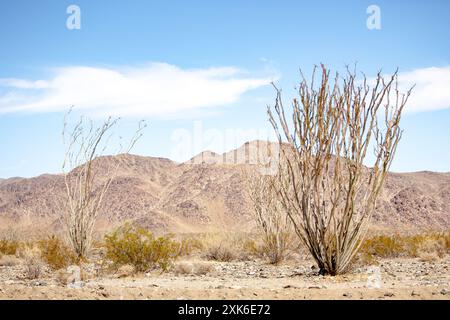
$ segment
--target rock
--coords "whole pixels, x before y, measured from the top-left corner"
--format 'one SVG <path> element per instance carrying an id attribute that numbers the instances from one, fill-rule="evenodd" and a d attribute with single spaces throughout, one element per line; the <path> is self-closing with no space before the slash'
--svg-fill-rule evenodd
<path id="1" fill-rule="evenodd" d="M 289 289 L 290 288 L 295 289 L 299 287 L 292 285 L 289 284 L 282 287 L 285 289 Z"/>
<path id="2" fill-rule="evenodd" d="M 308 287 L 308 289 L 321 289 L 321 287 L 319 286 L 312 286 Z"/>
<path id="3" fill-rule="evenodd" d="M 421 295 L 413 290 L 411 293 L 411 296 L 419 296 Z"/>
<path id="4" fill-rule="evenodd" d="M 448 290 L 444 288 L 444 290 L 443 288 L 440 292 L 440 294 L 445 295 L 447 295 L 449 292 L 449 290 Z"/>
<path id="5" fill-rule="evenodd" d="M 388 297 L 393 297 L 395 294 L 391 292 L 387 292 L 383 294 L 385 295 L 383 296 Z"/>
<path id="6" fill-rule="evenodd" d="M 74 281 L 76 282 L 69 283 L 67 286 L 67 288 L 74 289 L 82 289 L 80 288 L 84 287 L 85 283 L 82 281 Z"/>
<path id="7" fill-rule="evenodd" d="M 352 296 L 352 294 L 350 293 L 344 293 L 343 296 L 346 297 L 351 298 Z"/>

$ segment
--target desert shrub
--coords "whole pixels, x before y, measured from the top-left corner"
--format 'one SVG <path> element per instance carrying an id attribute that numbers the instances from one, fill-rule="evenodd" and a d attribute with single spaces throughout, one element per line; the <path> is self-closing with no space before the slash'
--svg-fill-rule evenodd
<path id="1" fill-rule="evenodd" d="M 209 263 L 201 262 L 181 262 L 174 265 L 174 273 L 178 275 L 205 275 L 212 272 L 214 270 L 213 266 Z"/>
<path id="2" fill-rule="evenodd" d="M 281 262 L 287 258 L 290 250 L 292 246 L 293 240 L 292 234 L 288 232 L 280 232 L 277 234 L 266 235 L 264 238 L 263 244 L 260 249 L 264 257 L 266 257 L 271 264 L 277 264 Z"/>
<path id="3" fill-rule="evenodd" d="M 28 247 L 25 247 L 22 254 L 24 259 L 25 265 L 25 274 L 27 279 L 36 279 L 40 277 L 43 269 L 43 262 L 41 258 L 41 251 L 36 247 L 32 247 L 26 246 Z"/>
<path id="4" fill-rule="evenodd" d="M 129 264 L 133 266 L 137 272 L 142 272 L 147 270 L 152 267 L 157 266 L 166 271 L 173 261 L 178 257 L 180 244 L 169 237 L 154 237 L 152 233 L 140 227 L 134 227 L 127 223 L 126 225 L 117 229 L 109 234 L 105 235 L 106 258 L 112 261 L 114 267 L 118 267 Z"/>
<path id="5" fill-rule="evenodd" d="M 418 257 L 425 261 L 429 261 L 441 258 L 449 251 L 449 233 L 436 233 L 430 232 L 413 235 L 379 235 L 366 239 L 361 245 L 359 253 L 359 260 L 368 263 L 374 262 L 378 258 L 412 257 Z"/>
<path id="6" fill-rule="evenodd" d="M 76 263 L 77 259 L 73 251 L 67 246 L 58 238 L 54 236 L 41 240 L 37 243 L 41 251 L 41 256 L 44 262 L 54 270 L 58 270 L 66 267 L 72 264 Z"/>
<path id="7" fill-rule="evenodd" d="M 448 252 L 449 250 L 450 252 L 450 229 L 444 234 L 444 238 L 445 246 Z"/>
<path id="8" fill-rule="evenodd" d="M 398 236 L 393 236 L 379 235 L 374 237 L 366 239 L 362 244 L 360 251 L 365 254 L 370 256 L 374 256 L 384 258 L 396 257 L 405 251 L 401 240 Z"/>
<path id="9" fill-rule="evenodd" d="M 204 257 L 209 260 L 219 261 L 224 262 L 229 262 L 237 259 L 237 255 L 236 250 L 233 249 L 231 245 L 224 242 L 219 243 L 211 245 L 206 250 Z"/>
<path id="10" fill-rule="evenodd" d="M 259 258 L 264 258 L 264 254 L 263 245 L 261 242 L 257 241 L 254 239 L 246 239 L 243 243 L 243 247 L 244 251 L 248 253 L 251 256 Z"/>
<path id="11" fill-rule="evenodd" d="M 1 254 L 8 255 L 15 255 L 20 245 L 21 244 L 17 241 L 11 240 L 2 239 L 4 240 L 0 240 L 0 256 Z"/>
<path id="12" fill-rule="evenodd" d="M 11 255 L 4 255 L 0 257 L 0 266 L 8 266 L 8 267 L 17 265 L 21 263 L 21 260 L 16 257 L 17 256 Z"/>
<path id="13" fill-rule="evenodd" d="M 204 245 L 202 241 L 197 237 L 190 236 L 188 237 L 183 237 L 179 243 L 179 256 L 186 256 L 190 255 L 195 252 L 201 251 L 204 249 Z"/>
<path id="14" fill-rule="evenodd" d="M 278 252 L 274 245 L 273 247 L 267 246 L 267 237 L 263 238 L 259 233 L 215 233 L 203 235 L 202 242 L 203 246 L 202 255 L 204 259 L 224 262 L 237 261 L 245 261 L 254 260 L 255 258 L 264 259 L 268 258 L 269 262 L 275 260 L 268 255 Z M 282 253 L 283 259 L 289 256 L 288 250 L 292 250 L 294 247 L 286 247 Z"/>
<path id="15" fill-rule="evenodd" d="M 421 260 L 426 261 L 431 261 L 436 260 L 443 257 L 445 254 L 447 250 L 445 240 L 442 238 L 438 238 L 436 239 L 427 239 L 422 242 L 419 247 L 418 251 L 418 255 Z"/>

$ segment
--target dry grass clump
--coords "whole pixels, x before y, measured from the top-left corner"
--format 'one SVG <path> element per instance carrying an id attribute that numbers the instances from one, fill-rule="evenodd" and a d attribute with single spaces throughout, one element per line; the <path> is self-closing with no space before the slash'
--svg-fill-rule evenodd
<path id="1" fill-rule="evenodd" d="M 190 262 L 185 261 L 175 264 L 175 265 L 173 270 L 175 274 L 180 275 L 205 275 L 210 273 L 215 270 L 214 269 L 213 265 L 209 263 L 203 262 Z"/>
<path id="2" fill-rule="evenodd" d="M 22 262 L 20 259 L 13 255 L 4 255 L 0 257 L 0 266 L 9 267 L 18 265 Z"/>
<path id="3" fill-rule="evenodd" d="M 77 263 L 77 258 L 73 251 L 58 238 L 54 236 L 39 241 L 38 245 L 41 251 L 41 256 L 44 262 L 50 267 L 54 270 L 57 270 L 65 268 L 72 264 Z"/>
<path id="4" fill-rule="evenodd" d="M 125 265 L 132 265 L 137 273 L 146 271 L 150 268 L 157 266 L 165 272 L 168 268 L 179 255 L 180 243 L 173 240 L 169 237 L 154 237 L 152 233 L 140 227 L 134 227 L 127 223 L 126 225 L 117 229 L 109 234 L 105 235 L 106 258 L 110 260 L 116 268 Z"/>
<path id="5" fill-rule="evenodd" d="M 445 233 L 425 233 L 421 234 L 404 236 L 398 235 L 380 235 L 374 236 L 363 241 L 359 253 L 360 260 L 367 262 L 372 262 L 379 258 L 413 257 L 421 258 L 422 260 L 429 261 L 435 260 L 444 256 L 450 249 L 450 231 Z"/>

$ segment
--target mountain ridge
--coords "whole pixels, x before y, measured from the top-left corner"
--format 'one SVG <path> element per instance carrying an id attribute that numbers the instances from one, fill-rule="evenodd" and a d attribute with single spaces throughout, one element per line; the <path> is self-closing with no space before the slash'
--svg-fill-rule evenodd
<path id="1" fill-rule="evenodd" d="M 122 161 L 123 163 L 106 196 L 99 218 L 99 226 L 106 229 L 130 220 L 158 232 L 200 232 L 220 230 L 252 230 L 253 224 L 251 205 L 245 182 L 245 171 L 260 159 L 258 152 L 267 147 L 267 142 L 259 140 L 245 143 L 239 148 L 220 154 L 209 151 L 202 152 L 185 162 L 179 163 L 163 157 L 151 157 L 127 154 L 100 157 L 94 160 L 100 176 L 113 161 Z M 427 171 L 406 173 L 389 173 L 374 214 L 372 224 L 378 228 L 397 230 L 436 229 L 450 228 L 450 173 L 442 173 Z M 41 222 L 57 228 L 64 201 L 64 176 L 60 174 L 43 174 L 32 178 L 10 178 L 0 180 L 0 220 L 5 225 L 14 223 L 19 225 L 28 220 L 31 225 Z"/>

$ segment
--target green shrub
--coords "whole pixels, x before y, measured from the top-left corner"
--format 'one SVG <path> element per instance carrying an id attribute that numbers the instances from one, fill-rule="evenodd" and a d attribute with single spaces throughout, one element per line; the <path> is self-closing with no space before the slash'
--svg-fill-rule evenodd
<path id="1" fill-rule="evenodd" d="M 143 272 L 152 267 L 157 266 L 166 271 L 171 264 L 179 256 L 180 243 L 174 241 L 169 237 L 159 237 L 155 238 L 151 232 L 139 227 L 134 227 L 127 223 L 126 225 L 117 229 L 109 234 L 105 235 L 106 258 L 112 261 L 115 267 L 119 267 L 125 265 L 132 265 L 137 272 Z"/>

